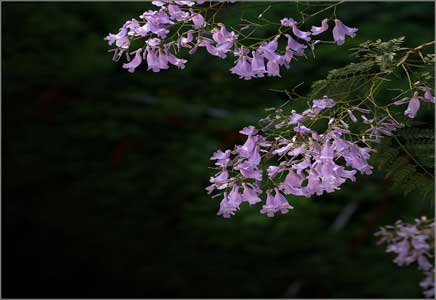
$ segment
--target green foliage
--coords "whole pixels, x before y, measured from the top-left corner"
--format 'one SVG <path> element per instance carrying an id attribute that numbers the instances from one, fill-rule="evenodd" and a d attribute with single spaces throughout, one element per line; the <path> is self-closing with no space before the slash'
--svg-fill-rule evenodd
<path id="1" fill-rule="evenodd" d="M 348 98 L 350 101 L 350 96 L 355 97 L 367 93 L 370 82 L 369 79 L 378 72 L 374 69 L 375 64 L 372 60 L 355 63 L 351 63 L 341 68 L 330 70 L 325 80 L 322 80 L 314 82 L 311 87 L 311 91 L 309 95 L 312 98 L 316 98 L 325 95 L 329 95 L 329 96 L 339 100 Z"/>
<path id="2" fill-rule="evenodd" d="M 431 170 L 435 167 L 435 133 L 433 128 L 404 128 L 398 132 L 400 140 L 404 140 L 403 145 L 407 150 L 414 158 L 420 165 Z"/>
<path id="3" fill-rule="evenodd" d="M 413 56 L 418 56 L 416 51 L 409 52 L 409 48 L 402 47 L 405 41 L 405 37 L 399 37 L 385 42 L 379 39 L 374 42 L 370 41 L 362 43 L 356 48 L 352 49 L 352 57 L 357 60 L 341 68 L 329 71 L 326 79 L 314 82 L 309 97 L 320 97 L 324 95 L 328 95 L 351 105 L 356 102 L 363 101 L 368 97 L 374 98 L 378 102 L 377 111 L 386 114 L 382 105 L 394 102 L 390 98 L 389 89 L 393 90 L 404 91 L 401 95 L 405 96 L 410 94 L 408 83 L 409 77 L 412 82 L 419 81 L 432 87 L 434 79 L 434 57 L 432 53 L 423 55 L 419 49 L 419 60 L 414 59 Z M 402 111 L 395 116 L 399 122 L 406 124 L 406 128 L 397 131 L 395 137 L 384 137 L 382 143 L 378 145 L 371 161 L 391 184 L 392 190 L 402 191 L 406 197 L 412 192 L 418 193 L 428 200 L 432 200 L 434 191 L 434 129 L 421 126 L 427 124 L 422 122 L 420 128 L 414 126 L 410 119 L 404 116 Z M 404 74 L 403 62 L 410 70 Z M 423 103 L 420 111 L 425 111 L 427 103 Z M 376 86 L 384 86 L 378 91 L 372 90 Z"/>
<path id="4" fill-rule="evenodd" d="M 383 41 L 379 39 L 374 42 L 370 41 L 367 41 L 361 44 L 357 48 L 351 49 L 353 51 L 352 56 L 365 61 L 372 62 L 379 66 L 381 72 L 392 72 L 396 67 L 396 58 L 399 52 L 407 49 L 408 48 L 401 47 L 405 41 L 405 37 L 398 37 L 400 38 L 395 38 L 388 41 Z"/>
<path id="5" fill-rule="evenodd" d="M 400 139 L 389 138 L 383 139 L 376 149 L 376 154 L 371 158 L 371 163 L 379 169 L 392 184 L 390 189 L 401 191 L 406 195 L 412 192 L 420 194 L 424 198 L 432 201 L 434 193 L 434 179 L 432 176 L 434 164 L 434 160 L 427 159 L 420 162 L 419 158 L 425 158 L 429 155 L 434 157 L 434 131 L 431 129 L 407 128 L 398 132 L 398 135 L 405 140 L 405 144 L 401 143 Z M 417 157 L 413 156 L 407 149 L 417 149 L 421 155 Z"/>

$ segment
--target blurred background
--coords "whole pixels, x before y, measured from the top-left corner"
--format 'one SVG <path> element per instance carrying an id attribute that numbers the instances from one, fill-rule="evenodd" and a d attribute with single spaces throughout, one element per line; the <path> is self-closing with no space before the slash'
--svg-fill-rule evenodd
<path id="1" fill-rule="evenodd" d="M 125 20 L 135 18 L 150 7 L 150 3 L 2 3 L 2 90 L 3 226 L 2 277 L 3 297 L 106 297 L 171 297 L 356 298 L 417 298 L 422 296 L 418 283 L 422 276 L 416 268 L 399 268 L 390 261 L 394 258 L 377 245 L 373 234 L 380 226 L 390 224 L 399 218 L 409 221 L 422 214 L 433 216 L 433 205 L 412 193 L 406 197 L 390 189 L 382 171 L 370 176 L 359 176 L 357 182 L 345 184 L 341 191 L 320 197 L 293 199 L 294 211 L 271 219 L 257 213 L 260 207 L 244 207 L 236 217 L 228 220 L 216 216 L 220 199 L 211 199 L 204 190 L 211 175 L 209 157 L 218 148 L 225 149 L 243 141 L 238 129 L 254 123 L 264 115 L 264 108 L 282 104 L 287 99 L 270 89 L 289 89 L 301 83 L 297 91 L 304 95 L 314 80 L 322 79 L 330 69 L 340 67 L 351 61 L 349 49 L 366 40 L 385 39 L 406 36 L 406 46 L 412 47 L 434 39 L 434 4 L 429 2 L 346 3 L 338 7 L 336 13 L 347 25 L 360 28 L 357 37 L 341 47 L 326 44 L 316 50 L 316 58 L 301 59 L 279 78 L 266 78 L 248 81 L 240 80 L 228 71 L 233 61 L 222 61 L 201 51 L 190 58 L 185 71 L 171 70 L 153 73 L 140 69 L 132 75 L 114 63 L 103 38 L 110 32 L 115 33 Z M 295 3 L 275 3 L 268 12 L 267 18 L 274 20 L 297 15 Z M 227 23 L 238 24 L 242 3 L 228 6 L 218 17 Z M 244 10 L 246 17 L 255 16 L 268 5 L 257 2 Z M 433 115 L 426 115 L 432 125 Z"/>

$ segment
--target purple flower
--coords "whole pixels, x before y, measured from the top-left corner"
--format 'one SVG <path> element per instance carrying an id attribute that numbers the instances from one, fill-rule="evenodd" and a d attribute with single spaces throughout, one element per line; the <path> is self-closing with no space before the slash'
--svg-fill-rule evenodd
<path id="1" fill-rule="evenodd" d="M 289 194 L 300 195 L 302 194 L 301 188 L 304 177 L 301 175 L 297 175 L 293 170 L 289 169 L 288 174 L 283 182 L 280 187 Z"/>
<path id="2" fill-rule="evenodd" d="M 357 118 L 355 116 L 352 112 L 351 110 L 347 110 L 347 111 L 352 122 L 355 123 L 357 122 Z"/>
<path id="3" fill-rule="evenodd" d="M 267 63 L 267 72 L 268 76 L 276 76 L 281 77 L 280 74 L 280 69 L 278 64 L 277 61 L 273 60 L 269 60 Z"/>
<path id="4" fill-rule="evenodd" d="M 288 155 L 295 156 L 297 156 L 304 153 L 307 150 L 305 145 L 301 145 L 300 147 L 297 147 L 292 150 L 288 153 Z M 317 132 L 312 131 L 312 134 Z"/>
<path id="5" fill-rule="evenodd" d="M 289 118 L 289 123 L 287 124 L 291 124 L 290 125 L 299 123 L 303 118 L 303 116 L 294 112 L 293 112 Z"/>
<path id="6" fill-rule="evenodd" d="M 286 198 L 280 193 L 278 188 L 276 188 L 275 191 L 274 203 L 276 210 L 276 211 L 280 211 L 283 215 L 284 214 L 288 213 L 288 210 L 293 208 L 288 202 Z"/>
<path id="7" fill-rule="evenodd" d="M 235 166 L 235 170 L 239 170 L 242 176 L 246 178 L 250 178 L 255 179 L 261 181 L 262 179 L 262 172 L 261 170 L 256 168 L 254 165 L 247 162 L 243 162 Z"/>
<path id="8" fill-rule="evenodd" d="M 245 55 L 240 55 L 238 59 L 236 64 L 234 67 L 230 69 L 231 73 L 238 75 L 239 75 L 239 78 L 243 79 L 248 80 L 255 76 L 255 75 L 252 70 L 252 66 L 249 61 L 249 58 Z"/>
<path id="9" fill-rule="evenodd" d="M 249 126 L 245 127 L 241 130 L 238 132 L 244 135 L 251 136 L 256 135 L 258 133 L 257 129 L 253 126 Z"/>
<path id="10" fill-rule="evenodd" d="M 312 26 L 311 31 L 313 36 L 314 35 L 318 35 L 328 30 L 328 19 L 324 19 L 323 21 L 322 19 L 321 25 L 320 27 Z"/>
<path id="11" fill-rule="evenodd" d="M 168 4 L 168 10 L 171 18 L 177 21 L 183 21 L 190 17 L 188 12 L 186 12 L 182 11 L 178 5 L 174 5 L 170 4 L 169 6 Z"/>
<path id="12" fill-rule="evenodd" d="M 147 21 L 145 25 L 141 29 L 141 36 L 145 36 L 149 31 L 157 35 L 161 38 L 165 38 L 169 32 L 166 26 L 173 23 L 165 12 L 161 11 L 160 12 L 154 11 L 147 11 L 140 17 Z"/>
<path id="13" fill-rule="evenodd" d="M 294 19 L 290 18 L 283 18 L 281 21 L 281 25 L 283 26 L 290 27 L 294 26 L 296 23 L 296 21 Z"/>
<path id="14" fill-rule="evenodd" d="M 170 3 L 174 3 L 178 5 L 185 5 L 190 7 L 196 4 L 195 3 L 194 1 L 177 1 L 161 0 L 159 1 L 152 1 L 152 4 L 159 7 L 163 7 Z M 199 1 L 198 1 L 196 2 L 201 2 Z"/>
<path id="15" fill-rule="evenodd" d="M 186 64 L 187 60 L 178 58 L 173 55 L 174 54 L 169 53 L 167 57 L 168 58 L 168 62 L 177 67 L 180 69 L 184 69 Z"/>
<path id="16" fill-rule="evenodd" d="M 307 169 L 308 167 L 312 165 L 311 158 L 308 156 L 306 156 L 304 160 L 299 163 L 293 164 L 292 167 L 295 170 L 297 170 L 297 174 L 301 174 L 303 170 Z"/>
<path id="17" fill-rule="evenodd" d="M 304 135 L 310 133 L 311 133 L 311 129 L 306 127 L 303 125 L 300 124 L 294 128 L 294 131 L 302 135 Z"/>
<path id="18" fill-rule="evenodd" d="M 433 298 L 433 300 L 435 295 L 434 280 L 434 270 L 428 272 L 426 272 L 425 277 L 420 283 L 420 287 L 424 289 L 424 291 L 423 293 L 426 298 Z"/>
<path id="19" fill-rule="evenodd" d="M 221 183 L 228 180 L 228 175 L 229 177 L 228 171 L 224 170 L 223 171 L 219 173 L 216 177 L 211 177 L 210 180 L 211 183 Z"/>
<path id="20" fill-rule="evenodd" d="M 280 36 L 281 35 L 277 35 L 274 39 L 267 43 L 262 44 L 258 49 L 263 55 L 267 60 L 277 62 L 281 59 L 280 55 L 278 55 L 275 51 L 277 50 L 278 44 L 278 40 Z"/>
<path id="21" fill-rule="evenodd" d="M 151 48 L 148 48 L 147 50 L 147 54 L 146 58 L 148 67 L 148 70 L 152 70 L 154 72 L 159 72 L 160 70 L 160 64 L 158 56 L 155 50 Z"/>
<path id="22" fill-rule="evenodd" d="M 333 171 L 337 174 L 336 175 L 340 177 L 349 179 L 354 182 L 356 179 L 354 175 L 358 172 L 355 170 L 353 170 L 349 171 L 344 169 L 346 168 L 336 165 Z"/>
<path id="23" fill-rule="evenodd" d="M 413 231 L 415 232 L 408 233 L 403 236 L 409 236 L 411 233 L 413 236 L 411 242 L 412 245 L 414 249 L 419 251 L 426 252 L 430 248 L 428 243 L 427 240 L 428 236 L 424 235 L 420 235 L 416 227 L 411 227 L 416 230 Z M 406 230 L 403 229 L 403 232 L 398 232 L 399 236 L 402 234 L 400 233 L 405 233 Z"/>
<path id="24" fill-rule="evenodd" d="M 431 92 L 430 88 L 426 87 L 425 90 L 424 97 L 424 101 L 427 102 L 435 103 L 435 98 L 431 93 Z"/>
<path id="25" fill-rule="evenodd" d="M 283 171 L 283 168 L 280 166 L 269 166 L 267 169 L 267 173 L 269 178 L 273 179 L 279 172 Z"/>
<path id="26" fill-rule="evenodd" d="M 230 150 L 227 150 L 224 152 L 220 150 L 217 150 L 217 151 L 213 153 L 212 158 L 211 156 L 210 160 L 224 160 L 229 158 L 230 156 Z"/>
<path id="27" fill-rule="evenodd" d="M 169 68 L 168 63 L 168 57 L 166 53 L 161 49 L 159 49 L 158 52 L 159 68 L 162 69 L 167 69 Z"/>
<path id="28" fill-rule="evenodd" d="M 129 38 L 127 36 L 128 29 L 124 26 L 123 27 L 118 34 L 114 35 L 115 34 L 110 34 L 104 39 L 109 42 L 107 43 L 110 45 L 116 44 L 115 45 L 120 48 L 127 49 L 129 48 L 130 42 Z"/>
<path id="29" fill-rule="evenodd" d="M 313 100 L 312 103 L 312 110 L 316 111 L 318 113 L 322 110 L 326 109 L 327 108 L 331 108 L 335 106 L 336 104 L 334 100 L 329 98 L 326 96 L 324 96 L 323 99 Z"/>
<path id="30" fill-rule="evenodd" d="M 186 35 L 186 37 L 183 36 L 179 39 L 178 44 L 180 47 L 191 48 L 191 46 L 189 44 L 193 41 L 193 37 L 192 32 L 194 32 L 190 30 L 185 33 Z"/>
<path id="31" fill-rule="evenodd" d="M 157 38 L 151 38 L 146 41 L 146 43 L 147 45 L 153 48 L 155 48 L 159 46 L 161 42 L 161 40 Z"/>
<path id="32" fill-rule="evenodd" d="M 168 15 L 163 11 L 156 11 L 150 10 L 145 12 L 139 17 L 147 21 L 152 23 L 157 26 L 159 26 L 173 24 Z"/>
<path id="33" fill-rule="evenodd" d="M 260 148 L 257 144 L 249 155 L 247 161 L 247 162 L 253 165 L 257 165 L 259 164 L 261 160 L 260 152 Z M 257 142 L 257 136 L 256 138 L 256 144 Z"/>
<path id="34" fill-rule="evenodd" d="M 225 218 L 230 218 L 233 214 L 234 216 L 236 209 L 237 211 L 237 206 L 229 200 L 227 193 L 224 193 L 224 197 L 220 204 L 220 207 L 218 212 L 217 215 L 222 216 Z"/>
<path id="35" fill-rule="evenodd" d="M 194 25 L 194 28 L 197 29 L 201 28 L 201 27 L 205 26 L 205 22 L 204 18 L 200 13 L 196 13 L 191 10 L 191 19 Z"/>
<path id="36" fill-rule="evenodd" d="M 307 184 L 304 188 L 304 193 L 307 197 L 314 194 L 318 195 L 322 195 L 324 191 L 323 190 L 323 185 L 321 181 L 321 179 L 318 173 L 313 169 L 311 169 L 307 178 Z"/>
<path id="37" fill-rule="evenodd" d="M 167 1 L 152 1 L 152 4 L 159 7 L 165 6 L 167 3 Z"/>
<path id="38" fill-rule="evenodd" d="M 140 50 L 135 51 L 135 57 L 128 63 L 123 64 L 122 68 L 127 69 L 131 73 L 133 73 L 137 67 L 141 64 L 142 60 L 141 54 L 142 50 L 143 49 L 138 49 Z"/>
<path id="39" fill-rule="evenodd" d="M 292 143 L 291 145 L 290 143 L 285 146 L 274 150 L 272 152 L 273 155 L 282 155 L 289 151 L 292 147 Z"/>
<path id="40" fill-rule="evenodd" d="M 432 267 L 432 266 L 428 260 L 424 255 L 420 255 L 419 257 L 418 255 L 417 262 L 420 270 L 427 271 L 431 269 Z"/>
<path id="41" fill-rule="evenodd" d="M 323 160 L 333 160 L 334 158 L 334 149 L 333 145 L 330 145 L 329 141 L 326 141 L 322 146 L 322 147 L 320 155 L 320 159 Z"/>
<path id="42" fill-rule="evenodd" d="M 285 34 L 288 40 L 287 47 L 287 49 L 291 50 L 294 54 L 300 56 L 304 55 L 304 49 L 308 47 L 307 46 L 299 43 L 288 34 Z"/>
<path id="43" fill-rule="evenodd" d="M 245 158 L 249 158 L 257 145 L 257 137 L 252 135 L 248 135 L 246 142 L 241 146 L 237 146 L 237 151 L 240 156 Z"/>
<path id="44" fill-rule="evenodd" d="M 403 115 L 405 115 L 410 118 L 415 118 L 416 115 L 420 107 L 420 101 L 418 97 L 418 92 L 415 92 L 413 96 L 410 100 L 407 108 Z"/>
<path id="45" fill-rule="evenodd" d="M 296 21 L 294 19 L 290 18 L 285 18 L 281 20 L 281 25 L 284 26 L 288 27 L 292 27 L 293 34 L 299 38 L 304 40 L 309 41 L 312 39 L 310 37 L 311 33 L 312 32 L 305 32 L 298 29 L 296 25 L 297 25 Z"/>
<path id="46" fill-rule="evenodd" d="M 352 38 L 354 38 L 358 29 L 356 28 L 351 28 L 343 24 L 340 20 L 336 19 L 335 20 L 335 26 L 333 29 L 333 38 L 337 45 L 343 45 L 345 41 L 345 36 L 347 35 L 351 37 Z"/>
<path id="47" fill-rule="evenodd" d="M 239 189 L 238 185 L 234 184 L 231 191 L 228 196 L 229 202 L 233 204 L 235 207 L 239 207 L 240 203 L 242 202 L 242 198 L 240 192 L 239 194 Z"/>
<path id="48" fill-rule="evenodd" d="M 369 175 L 372 174 L 372 169 L 374 168 L 367 163 L 367 159 L 369 158 L 369 153 L 368 155 L 369 148 L 364 149 L 359 147 L 355 145 L 352 145 L 351 147 L 342 153 L 342 157 L 344 157 L 347 166 L 351 166 L 352 168 L 357 170 L 361 172 L 361 174 Z"/>
<path id="49" fill-rule="evenodd" d="M 236 39 L 237 41 L 238 36 L 233 32 L 229 32 L 226 28 L 224 24 L 220 23 L 219 24 L 220 28 L 216 28 L 212 29 L 212 37 L 214 41 L 218 44 L 223 44 L 229 42 L 233 44 Z"/>
<path id="50" fill-rule="evenodd" d="M 306 41 L 310 41 L 311 39 L 310 34 L 311 36 L 311 32 L 305 32 L 300 30 L 294 25 L 293 27 L 292 25 L 292 30 L 293 34 L 299 38 L 304 40 Z"/>
<path id="51" fill-rule="evenodd" d="M 274 215 L 277 211 L 275 203 L 274 198 L 271 193 L 271 190 L 268 190 L 266 191 L 267 195 L 266 203 L 263 205 L 261 210 L 260 211 L 261 214 L 265 214 L 269 217 L 273 217 Z"/>
<path id="52" fill-rule="evenodd" d="M 242 196 L 242 201 L 245 201 L 249 203 L 249 205 L 253 205 L 259 202 L 261 202 L 261 200 L 258 195 L 258 191 L 255 189 L 250 187 L 249 184 L 242 183 L 243 187 L 244 188 Z"/>
<path id="53" fill-rule="evenodd" d="M 177 0 L 173 2 L 177 3 L 175 4 L 181 5 L 185 5 L 191 7 L 195 5 L 196 4 L 195 1 L 187 1 L 181 0 Z M 198 0 L 197 2 L 199 2 Z"/>
<path id="54" fill-rule="evenodd" d="M 196 47 L 205 47 L 209 54 L 222 58 L 226 57 L 224 53 L 218 53 L 218 52 L 215 46 L 213 46 L 213 40 L 204 37 L 200 37 L 199 36 L 197 45 L 190 51 L 190 55 L 192 50 L 196 49 Z M 223 55 L 225 56 L 222 56 Z"/>
<path id="55" fill-rule="evenodd" d="M 371 113 L 371 110 L 358 107 L 353 106 L 352 108 L 355 110 L 356 110 L 362 113 L 367 114 Z"/>
<path id="56" fill-rule="evenodd" d="M 225 58 L 226 54 L 225 53 L 229 52 L 231 48 L 233 48 L 234 44 L 238 37 L 234 32 L 228 32 L 224 24 L 220 24 L 220 29 L 216 28 L 212 29 L 212 38 L 216 43 L 215 47 L 211 45 L 212 40 L 207 39 L 209 41 L 202 46 L 206 46 L 209 53 L 213 55 L 217 56 L 221 58 Z M 206 37 L 201 39 L 206 41 Z"/>
<path id="57" fill-rule="evenodd" d="M 210 159 L 211 160 L 216 160 L 215 165 L 223 167 L 226 167 L 230 160 L 229 158 L 230 158 L 231 151 L 229 150 L 225 150 L 227 151 L 223 152 L 220 150 L 219 150 L 215 152 Z"/>
<path id="58" fill-rule="evenodd" d="M 254 75 L 258 77 L 263 77 L 265 72 L 266 72 L 264 60 L 264 56 L 257 51 L 253 51 L 252 54 L 253 57 L 251 61 L 251 69 Z"/>
<path id="59" fill-rule="evenodd" d="M 289 69 L 289 65 L 291 61 L 293 58 L 294 53 L 293 52 L 291 49 L 286 49 L 285 53 L 281 58 L 281 64 L 285 66 L 288 70 Z"/>

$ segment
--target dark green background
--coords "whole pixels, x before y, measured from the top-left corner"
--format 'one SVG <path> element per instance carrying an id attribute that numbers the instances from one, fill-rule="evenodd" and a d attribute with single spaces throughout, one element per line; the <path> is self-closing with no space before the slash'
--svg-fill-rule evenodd
<path id="1" fill-rule="evenodd" d="M 213 151 L 230 147 L 244 139 L 237 132 L 243 126 L 252 124 L 263 115 L 264 108 L 284 103 L 283 95 L 269 90 L 290 88 L 304 81 L 298 92 L 306 93 L 312 81 L 323 78 L 330 69 L 340 67 L 349 62 L 349 48 L 369 39 L 407 37 L 406 46 L 411 47 L 434 39 L 434 4 L 429 2 L 347 3 L 338 7 L 337 14 L 347 25 L 359 27 L 358 35 L 343 46 L 323 45 L 316 50 L 317 59 L 299 60 L 282 77 L 243 81 L 228 72 L 232 60 L 223 61 L 205 54 L 203 49 L 190 58 L 185 71 L 171 70 L 153 73 L 140 69 L 132 75 L 112 61 L 103 37 L 120 27 L 125 20 L 138 16 L 151 5 L 140 3 L 53 3 L 2 3 L 3 252 L 3 297 L 288 297 L 411 298 L 422 297 L 418 285 L 421 275 L 415 267 L 399 268 L 391 262 L 392 257 L 375 245 L 373 234 L 379 226 L 390 224 L 400 218 L 409 221 L 421 214 L 431 214 L 434 206 L 414 195 L 406 197 L 391 190 L 382 173 L 367 177 L 359 176 L 357 183 L 346 183 L 341 191 L 321 197 L 291 199 L 295 209 L 289 214 L 270 219 L 258 213 L 259 207 L 243 207 L 239 214 L 229 221 L 216 216 L 219 200 L 208 197 L 204 191 L 210 175 L 209 158 Z M 273 6 L 266 16 L 274 20 L 292 16 L 298 19 L 293 2 Z M 358 208 L 345 226 L 338 231 L 332 230 L 332 224 L 350 203 Z M 218 18 L 235 25 L 243 4 L 230 5 Z M 254 17 L 267 5 L 258 2 L 243 10 Z M 263 34 L 271 35 L 267 28 Z"/>

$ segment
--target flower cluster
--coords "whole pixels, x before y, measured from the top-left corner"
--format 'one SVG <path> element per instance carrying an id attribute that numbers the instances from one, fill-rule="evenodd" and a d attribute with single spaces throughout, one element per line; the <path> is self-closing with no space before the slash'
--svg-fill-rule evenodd
<path id="1" fill-rule="evenodd" d="M 153 1 L 153 4 L 161 8 L 158 10 L 150 10 L 145 12 L 139 17 L 141 20 L 132 19 L 124 24 L 117 34 L 109 34 L 105 39 L 109 45 L 115 45 L 114 57 L 114 61 L 118 61 L 125 52 L 128 63 L 123 64 L 123 68 L 127 69 L 130 72 L 134 72 L 136 68 L 140 66 L 143 61 L 146 61 L 149 71 L 158 72 L 163 69 L 169 69 L 169 63 L 183 70 L 187 60 L 178 58 L 172 53 L 170 48 L 174 46 L 174 42 L 164 43 L 170 31 L 171 26 L 178 23 L 191 23 L 193 28 L 198 29 L 205 25 L 204 17 L 199 13 L 194 12 L 191 8 L 196 2 L 190 1 L 175 1 L 171 2 L 165 1 Z M 132 41 L 139 38 L 145 39 L 145 47 L 129 52 L 130 46 Z M 177 46 L 182 47 L 187 47 L 192 39 L 192 33 L 188 31 L 187 35 L 179 40 Z M 134 58 L 130 59 L 130 54 L 135 54 Z M 188 10 L 181 7 L 188 7 Z"/>
<path id="2" fill-rule="evenodd" d="M 357 106 L 339 105 L 331 98 L 325 97 L 313 100 L 310 107 L 300 113 L 293 110 L 287 114 L 281 109 L 277 109 L 271 114 L 260 121 L 261 129 L 250 126 L 244 128 L 239 132 L 247 137 L 244 144 L 235 146 L 234 150 L 216 151 L 211 158 L 219 172 L 210 178 L 211 185 L 205 189 L 210 193 L 214 192 L 223 195 L 218 214 L 228 218 L 235 214 L 243 201 L 251 205 L 261 202 L 262 192 L 265 191 L 265 201 L 260 212 L 270 217 L 279 212 L 286 213 L 292 208 L 284 196 L 289 195 L 309 197 L 337 191 L 346 180 L 355 181 L 357 174 L 371 175 L 373 167 L 367 162 L 374 151 L 372 145 L 380 142 L 383 137 L 392 136 L 394 131 L 404 126 L 391 115 L 368 103 L 363 107 L 364 102 Z M 429 87 L 421 86 L 426 95 L 419 97 L 416 91 L 412 98 L 400 100 L 409 102 L 422 100 L 435 103 Z M 362 131 L 357 133 L 350 130 L 350 123 L 358 123 Z M 325 131 L 319 132 L 313 128 L 324 121 Z M 396 105 L 398 101 L 390 104 Z"/>
<path id="3" fill-rule="evenodd" d="M 180 69 L 184 68 L 188 60 L 175 56 L 183 48 L 189 49 L 188 53 L 193 54 L 200 48 L 204 48 L 211 55 L 224 59 L 230 54 L 236 57 L 235 66 L 231 68 L 230 72 L 246 80 L 268 76 L 280 76 L 280 67 L 282 66 L 288 69 L 294 56 L 303 56 L 306 48 L 313 48 L 319 41 L 312 38 L 329 29 L 329 19 L 324 19 L 319 27 L 313 25 L 310 31 L 303 31 L 299 28 L 299 24 L 292 18 L 285 18 L 281 20 L 281 26 L 277 35 L 270 40 L 266 40 L 258 45 L 243 45 L 239 40 L 239 35 L 234 31 L 229 31 L 225 24 L 213 22 L 205 19 L 202 12 L 211 9 L 212 4 L 208 7 L 200 7 L 205 1 L 167 1 L 152 1 L 152 3 L 160 9 L 146 11 L 140 16 L 140 20 L 133 19 L 127 22 L 122 26 L 117 34 L 109 34 L 105 39 L 110 46 L 115 46 L 113 60 L 118 61 L 124 54 L 128 62 L 123 64 L 123 68 L 133 73 L 142 63 L 147 63 L 147 69 L 156 72 L 169 68 L 169 65 L 173 65 Z M 343 45 L 346 36 L 354 37 L 358 29 L 348 27 L 339 20 L 335 18 L 332 32 L 334 41 L 338 45 Z M 138 49 L 131 49 L 132 42 L 138 39 L 144 39 L 144 46 Z M 285 38 L 287 42 L 284 50 L 279 50 L 279 38 Z M 171 29 L 177 29 L 175 33 L 170 35 Z"/>
<path id="4" fill-rule="evenodd" d="M 354 134 L 350 130 L 346 119 L 357 120 L 356 113 L 371 126 L 371 131 L 363 137 L 378 139 L 383 135 L 391 135 L 393 131 L 401 127 L 399 123 L 392 119 L 385 119 L 378 122 L 372 122 L 366 116 L 372 111 L 359 107 L 349 107 L 347 116 L 339 117 L 332 117 L 328 120 L 327 129 L 324 133 L 320 133 L 306 125 L 326 118 L 323 113 L 333 109 L 336 104 L 334 100 L 325 96 L 321 99 L 313 99 L 311 107 L 300 113 L 293 111 L 288 115 L 283 114 L 281 109 L 277 110 L 274 116 L 269 116 L 261 120 L 265 125 L 259 130 L 252 126 L 244 128 L 240 133 L 247 136 L 245 143 L 237 146 L 232 150 L 216 151 L 211 158 L 219 170 L 215 176 L 210 178 L 211 185 L 207 189 L 208 193 L 223 191 L 223 197 L 218 214 L 228 218 L 236 212 L 242 202 L 247 202 L 251 205 L 261 202 L 260 197 L 262 190 L 266 190 L 266 200 L 260 212 L 270 217 L 279 212 L 285 213 L 293 207 L 287 202 L 285 195 L 303 196 L 308 197 L 336 191 L 347 180 L 355 181 L 357 173 L 368 175 L 372 173 L 372 167 L 367 163 L 373 149 L 367 146 L 363 139 L 353 141 L 349 138 Z M 280 133 L 275 132 L 278 128 Z"/>
<path id="5" fill-rule="evenodd" d="M 387 226 L 382 228 L 375 235 L 380 237 L 379 244 L 386 244 L 386 252 L 397 254 L 393 262 L 400 266 L 407 266 L 416 263 L 419 269 L 423 272 L 424 278 L 420 283 L 426 298 L 434 298 L 435 294 L 434 281 L 434 274 L 435 270 L 433 253 L 435 248 L 434 231 L 434 221 L 430 221 L 425 216 L 415 220 L 415 224 L 406 224 L 401 221 L 397 221 L 393 226 Z"/>
<path id="6" fill-rule="evenodd" d="M 292 34 L 277 35 L 271 41 L 262 43 L 259 47 L 250 52 L 247 48 L 241 47 L 235 49 L 234 53 L 238 58 L 234 67 L 230 71 L 238 76 L 242 79 L 260 78 L 266 75 L 271 76 L 280 76 L 280 66 L 284 66 L 288 70 L 294 56 L 303 56 L 305 50 L 309 45 L 312 49 L 319 41 L 311 41 L 312 37 L 320 34 L 328 30 L 328 19 L 324 19 L 320 27 L 312 26 L 312 30 L 306 32 L 299 29 L 295 20 L 291 18 L 285 18 L 281 20 L 281 25 L 290 29 Z M 333 31 L 333 35 L 335 42 L 339 45 L 343 45 L 346 35 L 354 37 L 358 29 L 345 26 L 340 20 L 336 19 Z M 287 43 L 283 53 L 278 53 L 278 42 L 281 36 L 286 37 Z"/>

